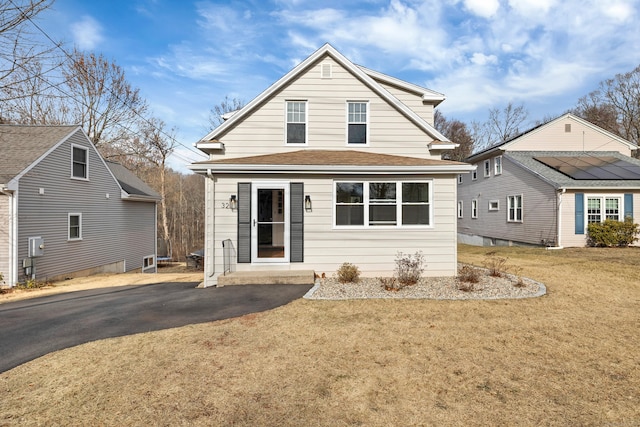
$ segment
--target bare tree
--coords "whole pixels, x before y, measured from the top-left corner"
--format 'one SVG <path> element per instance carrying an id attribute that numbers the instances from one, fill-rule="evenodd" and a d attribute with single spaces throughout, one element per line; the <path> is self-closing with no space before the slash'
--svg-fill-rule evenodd
<path id="1" fill-rule="evenodd" d="M 436 128 L 440 132 L 453 142 L 459 144 L 457 148 L 444 154 L 443 157 L 449 160 L 463 161 L 473 153 L 474 145 L 474 140 L 465 123 L 457 119 L 451 120 L 446 119 L 444 115 L 438 110 L 436 110 L 434 116 L 434 124 Z"/>
<path id="2" fill-rule="evenodd" d="M 220 104 L 216 105 L 210 110 L 209 119 L 210 130 L 214 129 L 224 122 L 224 115 L 228 113 L 236 111 L 244 107 L 245 103 L 243 100 L 236 98 L 231 99 L 226 94 L 224 100 Z"/>
<path id="3" fill-rule="evenodd" d="M 50 7 L 54 0 L 0 0 L 0 80 L 2 88 L 8 89 L 11 84 L 19 83 L 20 79 L 10 78 L 13 74 L 22 70 L 34 62 L 48 56 L 56 49 L 57 45 L 44 46 L 33 37 L 33 26 L 32 21 L 42 12 Z M 0 94 L 0 102 L 7 101 L 8 90 L 2 90 Z"/>
<path id="4" fill-rule="evenodd" d="M 139 89 L 133 87 L 126 79 L 124 71 L 121 67 L 99 55 L 74 50 L 71 60 L 66 64 L 63 73 L 67 81 L 67 90 L 68 100 L 72 105 L 72 119 L 83 127 L 96 147 L 107 144 L 119 144 L 125 142 L 147 109 L 146 101 L 140 96 Z"/>
<path id="5" fill-rule="evenodd" d="M 636 144 L 640 143 L 640 65 L 632 71 L 616 75 L 612 78 L 602 81 L 597 89 L 579 100 L 576 110 L 577 114 L 598 125 L 619 135 Z M 614 116 L 616 124 L 614 126 Z"/>
<path id="6" fill-rule="evenodd" d="M 494 143 L 504 141 L 517 135 L 520 133 L 520 128 L 527 118 L 528 116 L 528 112 L 522 104 L 515 106 L 510 102 L 505 108 L 501 110 L 497 108 L 490 109 L 487 124 L 489 134 L 490 142 Z"/>

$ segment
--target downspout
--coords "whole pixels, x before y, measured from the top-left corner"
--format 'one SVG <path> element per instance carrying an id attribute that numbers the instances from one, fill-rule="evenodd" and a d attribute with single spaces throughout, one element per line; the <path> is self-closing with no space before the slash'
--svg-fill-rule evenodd
<path id="1" fill-rule="evenodd" d="M 215 180 L 212 174 L 211 168 L 207 168 L 207 176 L 210 180 L 211 189 L 208 195 L 210 195 L 210 203 L 206 203 L 205 208 L 205 212 L 207 216 L 205 223 L 205 261 L 207 258 L 211 261 L 208 264 L 209 271 L 207 275 L 210 280 L 215 274 Z M 212 239 L 211 243 L 207 245 L 207 239 Z M 206 278 L 204 287 L 207 287 Z M 210 209 L 210 215 L 206 211 Z M 211 230 L 208 230 L 210 223 Z M 204 200 L 208 200 L 206 196 Z M 210 254 L 206 253 L 210 250 Z"/>
<path id="2" fill-rule="evenodd" d="M 566 192 L 566 188 L 561 188 L 557 193 L 557 230 L 556 247 L 547 247 L 548 250 L 552 250 L 563 249 L 561 242 L 562 230 L 562 202 L 563 196 Z"/>

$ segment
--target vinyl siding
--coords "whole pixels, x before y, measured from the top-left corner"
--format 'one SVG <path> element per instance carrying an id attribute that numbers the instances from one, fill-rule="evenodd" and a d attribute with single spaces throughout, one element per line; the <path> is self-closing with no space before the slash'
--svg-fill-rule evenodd
<path id="1" fill-rule="evenodd" d="M 432 104 L 423 102 L 422 96 L 378 81 L 378 83 L 417 114 L 428 123 L 432 125 L 434 124 L 434 108 Z"/>
<path id="2" fill-rule="evenodd" d="M 4 278 L 4 282 L 9 282 L 9 264 L 11 243 L 10 242 L 10 232 L 9 228 L 11 195 L 0 194 L 0 273 Z M 0 281 L 0 285 L 3 285 L 2 281 Z"/>
<path id="3" fill-rule="evenodd" d="M 120 187 L 80 130 L 58 147 L 20 179 L 18 195 L 18 265 L 28 256 L 28 237 L 41 236 L 45 241 L 44 256 L 37 258 L 36 265 L 37 279 L 42 280 L 124 261 L 126 271 L 142 267 L 142 256 L 155 254 L 155 203 L 127 202 L 122 200 Z M 88 148 L 89 181 L 71 179 L 71 143 Z M 80 213 L 82 217 L 82 240 L 68 241 L 68 213 Z"/>
<path id="4" fill-rule="evenodd" d="M 503 156 L 502 161 L 503 171 L 501 175 L 494 175 L 494 162 L 491 158 L 491 176 L 486 179 L 483 175 L 483 162 L 478 162 L 478 179 L 472 182 L 470 174 L 464 175 L 462 184 L 458 185 L 458 199 L 463 201 L 464 214 L 462 219 L 458 219 L 458 232 L 463 234 L 486 237 L 501 240 L 539 245 L 545 240 L 555 240 L 557 231 L 555 207 L 557 203 L 555 190 L 552 186 Z M 523 223 L 511 222 L 507 221 L 508 208 L 506 196 L 523 195 Z M 478 219 L 471 219 L 471 199 L 478 199 Z M 499 211 L 489 211 L 489 203 L 496 199 L 499 203 Z"/>
<path id="5" fill-rule="evenodd" d="M 569 151 L 617 151 L 626 156 L 631 156 L 631 150 L 627 146 L 612 138 L 610 134 L 604 133 L 582 123 L 570 117 L 567 117 L 563 120 L 553 122 L 519 138 L 515 141 L 508 144 L 508 150 L 513 151 L 554 151 L 558 150 Z M 565 133 L 565 125 L 570 125 L 571 131 Z"/>
<path id="6" fill-rule="evenodd" d="M 575 193 L 582 193 L 585 195 L 584 200 L 585 206 L 587 201 L 587 197 L 593 195 L 611 195 L 620 196 L 624 201 L 624 194 L 633 193 L 633 218 L 635 223 L 640 223 L 640 194 L 627 190 L 615 191 L 592 189 L 578 191 L 570 190 L 562 195 L 561 214 L 561 233 L 562 235 L 560 244 L 564 247 L 584 247 L 587 242 L 587 235 L 585 229 L 585 234 L 575 234 Z M 633 246 L 640 246 L 640 242 L 636 242 Z"/>
<path id="7" fill-rule="evenodd" d="M 237 194 L 237 182 L 264 181 L 304 182 L 304 193 L 312 197 L 313 211 L 304 213 L 304 262 L 274 265 L 258 264 L 236 264 L 235 270 L 289 269 L 293 270 L 310 269 L 332 275 L 344 261 L 356 264 L 365 276 L 392 276 L 395 265 L 395 260 L 398 250 L 409 255 L 421 250 L 426 257 L 426 276 L 450 276 L 456 274 L 456 224 L 453 215 L 455 208 L 455 176 L 401 176 L 392 178 L 399 181 L 430 180 L 433 184 L 433 227 L 427 228 L 404 227 L 356 229 L 336 229 L 333 225 L 333 196 L 334 180 L 356 181 L 381 179 L 370 176 L 339 176 L 333 177 L 319 176 L 289 177 L 282 175 L 257 175 L 250 178 L 237 176 L 220 176 L 216 178 L 214 206 L 218 207 L 228 202 L 231 194 Z M 215 273 L 222 273 L 223 267 L 222 239 L 231 239 L 237 249 L 237 212 L 230 209 L 215 209 L 215 238 L 213 242 L 215 255 Z M 204 275 L 211 275 L 214 270 L 207 270 Z M 212 191 L 213 184 L 210 179 L 209 186 Z"/>
<path id="8" fill-rule="evenodd" d="M 424 158 L 440 158 L 429 154 L 427 145 L 432 139 L 345 69 L 329 58 L 325 57 L 316 63 L 267 102 L 260 106 L 247 117 L 218 138 L 225 146 L 224 158 L 230 158 L 308 149 L 354 149 L 370 150 L 379 153 L 410 156 Z M 304 145 L 296 144 L 285 145 L 285 104 L 287 100 L 307 100 L 308 143 Z M 368 101 L 369 113 L 369 134 L 370 142 L 368 146 L 348 145 L 346 141 L 347 123 L 347 101 Z M 332 61 L 333 71 L 331 79 L 322 79 L 320 75 L 320 63 Z"/>

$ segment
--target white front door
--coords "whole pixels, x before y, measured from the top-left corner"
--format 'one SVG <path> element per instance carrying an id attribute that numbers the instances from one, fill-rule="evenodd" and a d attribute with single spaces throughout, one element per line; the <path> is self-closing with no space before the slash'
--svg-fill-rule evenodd
<path id="1" fill-rule="evenodd" d="M 289 262 L 289 182 L 254 182 L 252 186 L 252 222 L 251 243 L 252 263 L 275 263 Z"/>

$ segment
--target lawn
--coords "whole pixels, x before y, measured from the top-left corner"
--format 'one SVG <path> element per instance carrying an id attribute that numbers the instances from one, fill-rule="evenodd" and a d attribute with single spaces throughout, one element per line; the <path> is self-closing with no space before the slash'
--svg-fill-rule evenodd
<path id="1" fill-rule="evenodd" d="M 481 266 L 489 250 L 508 258 L 508 264 L 547 286 L 547 295 L 536 299 L 484 301 L 377 300 L 321 301 L 298 300 L 278 309 L 229 320 L 95 342 L 51 354 L 0 375 L 0 425 L 74 425 L 401 426 L 419 425 L 566 426 L 640 426 L 640 249 L 582 249 L 480 248 L 460 245 L 459 261 Z"/>

